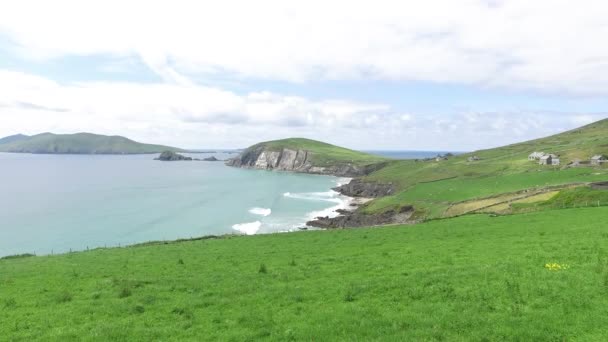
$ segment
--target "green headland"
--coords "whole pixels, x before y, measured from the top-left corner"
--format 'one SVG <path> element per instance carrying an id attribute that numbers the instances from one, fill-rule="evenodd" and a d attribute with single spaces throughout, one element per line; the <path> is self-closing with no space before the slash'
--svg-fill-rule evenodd
<path id="1" fill-rule="evenodd" d="M 88 133 L 64 134 L 43 133 L 31 136 L 21 135 L 16 135 L 0 139 L 0 152 L 25 153 L 56 154 L 130 154 L 157 153 L 165 151 L 170 151 L 179 152 L 184 150 L 167 146 L 140 143 L 121 136 L 108 136 Z"/>

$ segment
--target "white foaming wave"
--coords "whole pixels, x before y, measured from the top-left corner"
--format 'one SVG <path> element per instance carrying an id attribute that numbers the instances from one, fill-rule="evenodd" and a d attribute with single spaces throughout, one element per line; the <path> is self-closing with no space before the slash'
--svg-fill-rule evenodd
<path id="1" fill-rule="evenodd" d="M 336 211 L 340 209 L 345 209 L 349 208 L 351 201 L 350 197 L 343 196 L 339 196 L 341 197 L 336 199 L 338 200 L 337 205 L 324 209 L 316 211 L 311 212 L 307 215 L 309 220 L 314 220 L 318 217 L 328 217 L 332 218 L 341 215 Z"/>
<path id="2" fill-rule="evenodd" d="M 232 226 L 233 229 L 238 231 L 247 235 L 253 235 L 258 232 L 262 224 L 259 220 L 254 222 L 236 224 Z"/>
<path id="3" fill-rule="evenodd" d="M 353 178 L 349 178 L 343 177 L 337 179 L 336 184 L 338 187 L 349 183 L 352 179 Z"/>
<path id="4" fill-rule="evenodd" d="M 273 211 L 269 208 L 265 208 L 255 207 L 249 210 L 250 213 L 255 215 L 259 215 L 264 217 L 269 216 L 272 212 Z"/>
<path id="5" fill-rule="evenodd" d="M 326 192 L 319 192 L 297 193 L 293 193 L 287 192 L 282 195 L 285 197 L 295 199 L 315 201 L 325 201 L 329 202 L 340 203 L 342 200 L 336 197 L 339 194 L 335 191 L 331 190 Z"/>

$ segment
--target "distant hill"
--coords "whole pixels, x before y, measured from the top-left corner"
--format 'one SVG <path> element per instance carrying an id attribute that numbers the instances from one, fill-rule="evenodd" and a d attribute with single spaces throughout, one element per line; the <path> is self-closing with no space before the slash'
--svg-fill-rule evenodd
<path id="1" fill-rule="evenodd" d="M 384 166 L 388 159 L 383 157 L 348 149 L 322 142 L 303 138 L 291 138 L 259 143 L 244 150 L 239 156 L 228 161 L 227 165 L 237 167 L 291 171 L 306 173 L 325 174 L 350 177 L 368 174 Z"/>
<path id="2" fill-rule="evenodd" d="M 183 150 L 173 147 L 140 143 L 121 136 L 107 136 L 88 133 L 64 134 L 43 133 L 34 136 L 16 135 L 11 136 L 0 139 L 0 152 L 25 153 L 48 154 L 133 154 L 156 153 L 164 151 L 169 151 L 182 152 Z"/>
<path id="3" fill-rule="evenodd" d="M 2 138 L 0 138 L 0 145 L 14 142 L 29 139 L 27 138 L 31 138 L 29 136 L 21 134 L 15 134 L 17 135 L 13 135 Z"/>

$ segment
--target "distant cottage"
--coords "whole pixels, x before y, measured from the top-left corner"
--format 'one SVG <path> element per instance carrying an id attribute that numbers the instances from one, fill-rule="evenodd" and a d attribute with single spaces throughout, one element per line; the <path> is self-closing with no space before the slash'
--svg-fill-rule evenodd
<path id="1" fill-rule="evenodd" d="M 608 162 L 606 156 L 602 155 L 596 155 L 591 158 L 591 165 L 599 165 L 602 163 Z"/>
<path id="2" fill-rule="evenodd" d="M 539 163 L 541 165 L 560 165 L 560 160 L 558 156 L 553 154 L 548 154 L 541 157 L 540 156 Z"/>
<path id="3" fill-rule="evenodd" d="M 544 152 L 533 152 L 528 156 L 528 160 L 533 161 L 539 160 L 546 155 Z"/>
<path id="4" fill-rule="evenodd" d="M 481 159 L 477 156 L 472 156 L 467 158 L 468 162 L 471 162 L 480 160 Z"/>

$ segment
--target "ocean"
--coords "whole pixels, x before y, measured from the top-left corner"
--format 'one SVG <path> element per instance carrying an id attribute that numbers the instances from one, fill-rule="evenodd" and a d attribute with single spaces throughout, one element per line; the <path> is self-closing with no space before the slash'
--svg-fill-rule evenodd
<path id="1" fill-rule="evenodd" d="M 152 160 L 157 155 L 45 155 L 0 153 L 0 256 L 27 253 L 42 255 L 100 247 L 120 246 L 155 240 L 171 240 L 209 235 L 270 233 L 297 230 L 313 217 L 329 215 L 336 209 L 347 206 L 348 199 L 330 189 L 349 180 L 336 177 L 241 169 L 228 167 L 221 162 L 164 162 Z M 235 155 L 222 153 L 190 154 L 198 159 L 213 155 L 221 160 Z"/>
<path id="2" fill-rule="evenodd" d="M 232 168 L 225 166 L 223 162 L 163 162 L 152 160 L 158 155 L 53 155 L 0 153 L 0 256 L 27 253 L 41 255 L 83 250 L 90 248 L 121 246 L 155 240 L 171 240 L 209 235 L 274 233 L 298 230 L 308 221 L 318 216 L 335 215 L 335 209 L 348 207 L 349 199 L 330 189 L 350 180 L 336 177 Z M 421 158 L 434 156 L 439 152 L 375 152 L 393 158 Z M 222 160 L 235 156 L 234 153 L 216 151 L 186 155 L 201 159 L 212 155 Z"/>

